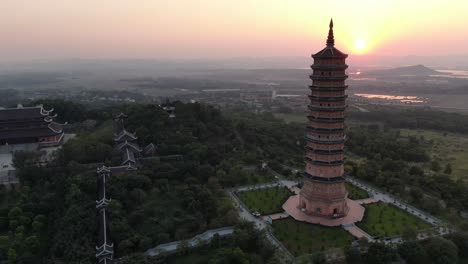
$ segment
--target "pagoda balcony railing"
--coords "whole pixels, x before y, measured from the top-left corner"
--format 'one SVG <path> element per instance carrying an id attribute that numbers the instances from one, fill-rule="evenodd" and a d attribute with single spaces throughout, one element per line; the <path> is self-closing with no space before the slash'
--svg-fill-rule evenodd
<path id="1" fill-rule="evenodd" d="M 310 121 L 312 121 L 322 123 L 340 123 L 344 121 L 344 118 L 331 118 L 317 117 L 310 115 L 307 116 Z"/>
<path id="2" fill-rule="evenodd" d="M 310 162 L 316 165 L 327 166 L 333 166 L 340 165 L 344 164 L 344 160 L 325 161 L 318 160 L 314 160 L 306 156 L 306 157 L 303 158 L 308 162 Z"/>
<path id="3" fill-rule="evenodd" d="M 313 91 L 342 91 L 347 89 L 348 87 L 348 85 L 340 86 L 325 86 L 313 85 L 309 85 L 309 88 Z"/>
<path id="4" fill-rule="evenodd" d="M 310 136 L 311 135 L 306 135 L 306 140 L 310 141 L 310 142 L 326 144 L 340 144 L 345 142 L 346 140 L 346 136 L 344 136 L 341 138 L 325 138 L 321 137 L 321 138 Z"/>
<path id="5" fill-rule="evenodd" d="M 348 77 L 348 75 L 337 75 L 333 76 L 327 75 L 317 75 L 311 74 L 309 76 L 311 80 L 338 80 L 338 81 L 347 79 Z"/>
<path id="6" fill-rule="evenodd" d="M 344 133 L 345 128 L 319 128 L 308 126 L 305 128 L 309 131 L 316 132 L 323 134 L 331 134 L 340 133 L 338 132 Z"/>
<path id="7" fill-rule="evenodd" d="M 305 177 L 310 180 L 322 182 L 328 182 L 332 183 L 337 182 L 341 182 L 345 181 L 344 177 L 340 176 L 333 177 L 329 177 L 315 176 L 310 174 L 306 172 L 303 172 L 304 177 Z"/>
<path id="8" fill-rule="evenodd" d="M 313 64 L 312 66 L 311 64 L 311 69 L 316 70 L 344 70 L 348 68 L 348 65 L 346 64 Z"/>
<path id="9" fill-rule="evenodd" d="M 316 111 L 332 112 L 343 111 L 347 108 L 347 105 L 341 106 L 322 106 L 308 105 L 309 110 Z"/>
<path id="10" fill-rule="evenodd" d="M 337 96 L 322 96 L 308 95 L 309 99 L 310 99 L 314 101 L 344 101 L 348 96 L 349 95 Z"/>
<path id="11" fill-rule="evenodd" d="M 341 149 L 333 150 L 315 149 L 305 145 L 304 150 L 307 151 L 318 154 L 329 155 L 344 154 L 344 150 Z"/>

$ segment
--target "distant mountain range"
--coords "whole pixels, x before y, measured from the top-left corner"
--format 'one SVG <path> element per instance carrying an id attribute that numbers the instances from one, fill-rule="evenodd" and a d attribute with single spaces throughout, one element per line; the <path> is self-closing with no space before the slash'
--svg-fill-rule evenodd
<path id="1" fill-rule="evenodd" d="M 440 75 L 445 73 L 440 72 L 424 66 L 422 65 L 415 65 L 413 66 L 401 67 L 389 69 L 369 71 L 364 74 L 368 76 L 385 77 L 392 77 L 413 76 L 421 76 Z"/>

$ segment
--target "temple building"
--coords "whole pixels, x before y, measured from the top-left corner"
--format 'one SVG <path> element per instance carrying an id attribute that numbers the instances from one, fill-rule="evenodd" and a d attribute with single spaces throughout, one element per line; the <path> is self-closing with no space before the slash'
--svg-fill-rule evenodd
<path id="1" fill-rule="evenodd" d="M 325 48 L 312 56 L 314 62 L 311 67 L 314 72 L 309 76 L 313 83 L 309 86 L 311 91 L 309 96 L 310 100 L 306 135 L 305 158 L 306 165 L 304 175 L 304 184 L 299 195 L 299 207 L 301 211 L 309 215 L 330 218 L 338 218 L 346 216 L 348 212 L 347 195 L 344 176 L 344 150 L 345 136 L 344 113 L 346 106 L 345 100 L 348 96 L 344 93 L 347 87 L 345 81 L 348 77 L 345 72 L 347 68 L 345 61 L 348 56 L 334 47 L 333 21 L 330 21 L 328 37 Z"/>
<path id="2" fill-rule="evenodd" d="M 64 134 L 63 129 L 63 125 L 53 121 L 57 114 L 52 115 L 53 109 L 47 110 L 41 105 L 33 107 L 24 107 L 19 104 L 17 108 L 6 108 L 0 109 L 0 145 L 24 144 L 29 143 L 39 143 L 39 146 L 49 146 L 58 144 L 62 141 Z"/>

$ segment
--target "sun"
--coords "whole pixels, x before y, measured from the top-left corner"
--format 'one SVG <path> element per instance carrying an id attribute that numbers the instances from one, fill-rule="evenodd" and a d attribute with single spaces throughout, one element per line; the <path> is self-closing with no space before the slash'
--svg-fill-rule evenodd
<path id="1" fill-rule="evenodd" d="M 357 41 L 356 39 L 354 43 L 354 47 L 356 51 L 356 52 L 363 53 L 366 49 L 367 48 L 366 41 L 363 39 L 357 39 Z"/>

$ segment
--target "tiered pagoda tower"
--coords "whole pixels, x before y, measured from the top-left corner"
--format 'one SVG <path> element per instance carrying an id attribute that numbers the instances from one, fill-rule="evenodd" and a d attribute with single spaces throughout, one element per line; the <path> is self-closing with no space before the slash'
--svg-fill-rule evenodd
<path id="1" fill-rule="evenodd" d="M 344 113 L 346 106 L 345 100 L 348 96 L 344 93 L 347 87 L 345 83 L 347 76 L 345 71 L 348 67 L 345 62 L 348 55 L 343 53 L 334 47 L 333 21 L 330 21 L 329 32 L 325 48 L 312 56 L 314 63 L 311 67 L 314 72 L 309 76 L 312 81 L 311 89 L 307 129 L 306 137 L 307 143 L 305 148 L 306 154 L 305 159 L 306 163 L 304 185 L 300 192 L 299 207 L 303 212 L 312 215 L 331 218 L 336 218 L 346 216 L 348 212 L 347 197 L 347 192 L 345 188 L 344 169 L 344 144 L 345 140 L 344 125 Z"/>

